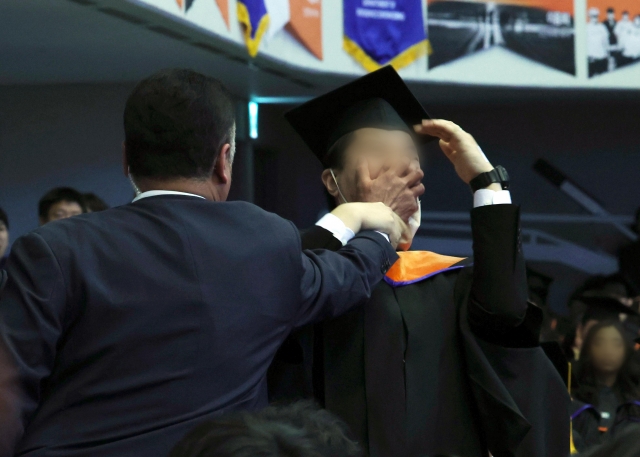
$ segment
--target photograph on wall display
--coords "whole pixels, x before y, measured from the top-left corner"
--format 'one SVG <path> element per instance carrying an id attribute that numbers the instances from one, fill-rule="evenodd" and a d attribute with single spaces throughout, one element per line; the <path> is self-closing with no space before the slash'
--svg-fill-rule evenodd
<path id="1" fill-rule="evenodd" d="M 587 54 L 589 73 L 589 77 L 595 76 L 616 70 L 622 67 L 640 62 L 640 0 L 589 0 L 588 5 L 586 34 L 587 38 Z"/>
<path id="2" fill-rule="evenodd" d="M 490 50 L 496 47 L 500 47 L 566 73 L 575 74 L 573 0 L 533 0 L 469 1 L 430 0 L 428 4 L 428 31 L 432 52 L 429 57 L 429 68 L 433 68 L 476 53 Z"/>

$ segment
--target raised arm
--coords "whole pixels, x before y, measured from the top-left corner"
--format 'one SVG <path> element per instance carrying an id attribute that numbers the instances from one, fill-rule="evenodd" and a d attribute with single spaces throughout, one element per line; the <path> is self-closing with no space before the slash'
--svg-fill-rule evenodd
<path id="1" fill-rule="evenodd" d="M 474 264 L 469 307 L 469 316 L 472 326 L 477 329 L 501 331 L 506 328 L 514 328 L 522 323 L 527 313 L 527 286 L 525 265 L 520 242 L 520 228 L 519 207 L 511 203 L 509 192 L 498 183 L 491 183 L 487 187 L 477 190 L 474 195 L 474 208 L 471 213 L 471 221 L 473 237 Z M 460 179 L 467 184 L 481 174 L 489 172 L 494 169 L 472 136 L 452 122 L 440 120 L 429 120 L 416 127 L 416 132 L 437 136 L 440 140 L 439 144 L 445 155 L 452 163 Z"/>
<path id="2" fill-rule="evenodd" d="M 343 247 L 335 252 L 327 250 L 303 251 L 301 257 L 300 291 L 301 295 L 300 305 L 294 317 L 294 327 L 300 327 L 307 324 L 338 316 L 363 303 L 370 297 L 374 286 L 383 278 L 385 273 L 398 258 L 394 248 L 380 233 L 366 231 L 358 234 Z"/>

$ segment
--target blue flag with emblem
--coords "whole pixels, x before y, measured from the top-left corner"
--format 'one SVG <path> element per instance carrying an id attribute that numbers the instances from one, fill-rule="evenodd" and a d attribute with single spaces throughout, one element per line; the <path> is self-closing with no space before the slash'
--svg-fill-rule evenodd
<path id="1" fill-rule="evenodd" d="M 261 39 L 267 30 L 269 23 L 269 17 L 266 6 L 265 0 L 238 0 L 237 5 L 237 10 L 238 20 L 241 24 L 243 28 L 244 36 L 247 48 L 250 56 L 254 58 L 257 54 Z"/>
<path id="2" fill-rule="evenodd" d="M 343 43 L 344 49 L 368 71 L 374 71 L 389 64 L 398 69 L 408 65 L 429 52 L 429 44 L 427 38 L 422 9 L 422 0 L 344 0 L 343 4 L 344 14 L 344 34 Z"/>

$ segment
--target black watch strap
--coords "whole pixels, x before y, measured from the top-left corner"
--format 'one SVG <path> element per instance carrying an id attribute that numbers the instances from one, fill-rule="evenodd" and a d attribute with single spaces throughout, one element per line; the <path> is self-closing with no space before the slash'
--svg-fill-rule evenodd
<path id="1" fill-rule="evenodd" d="M 474 192 L 480 189 L 485 188 L 494 183 L 500 183 L 503 190 L 509 189 L 509 176 L 505 168 L 499 165 L 489 172 L 483 173 L 471 180 L 469 184 L 473 192 Z"/>

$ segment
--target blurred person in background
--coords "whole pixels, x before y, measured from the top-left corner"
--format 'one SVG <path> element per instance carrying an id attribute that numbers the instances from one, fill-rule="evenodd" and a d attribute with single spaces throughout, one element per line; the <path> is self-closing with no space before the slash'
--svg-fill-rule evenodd
<path id="1" fill-rule="evenodd" d="M 7 258 L 9 243 L 9 222 L 8 217 L 5 211 L 0 207 L 0 270 L 4 267 Z"/>
<path id="2" fill-rule="evenodd" d="M 360 446 L 349 438 L 346 425 L 339 419 L 328 411 L 320 409 L 312 403 L 304 401 L 289 405 L 271 406 L 259 412 L 248 412 L 228 414 L 218 419 L 201 424 L 185 436 L 170 453 L 169 457 L 358 457 L 363 455 Z"/>
<path id="3" fill-rule="evenodd" d="M 617 24 L 615 10 L 613 7 L 609 7 L 603 24 L 607 30 L 608 35 L 609 51 L 608 71 L 612 71 L 619 66 L 620 50 L 618 38 L 615 32 Z"/>
<path id="4" fill-rule="evenodd" d="M 103 211 L 110 208 L 110 206 L 94 193 L 84 193 L 83 196 L 87 212 L 91 213 L 92 212 L 96 212 Z"/>
<path id="5" fill-rule="evenodd" d="M 634 360 L 632 342 L 621 323 L 616 320 L 606 320 L 597 323 L 590 328 L 585 339 L 577 371 L 577 388 L 573 391 L 572 416 L 575 443 L 578 450 L 583 451 L 614 436 L 631 423 L 640 421 L 640 368 Z"/>
<path id="6" fill-rule="evenodd" d="M 83 195 L 75 189 L 68 187 L 59 187 L 50 190 L 40 199 L 38 207 L 39 220 L 40 226 L 52 221 L 76 216 L 87 212 Z"/>
<path id="7" fill-rule="evenodd" d="M 591 7 L 588 12 L 589 20 L 587 24 L 587 51 L 589 71 L 589 77 L 607 72 L 608 68 L 609 48 L 609 36 L 608 31 L 604 24 L 599 22 L 599 8 Z"/>

